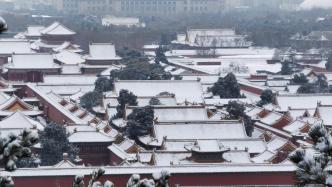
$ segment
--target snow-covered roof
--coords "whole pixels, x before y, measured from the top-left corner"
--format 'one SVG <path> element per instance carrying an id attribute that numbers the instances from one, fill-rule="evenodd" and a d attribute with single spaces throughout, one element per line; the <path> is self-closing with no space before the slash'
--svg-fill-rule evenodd
<path id="1" fill-rule="evenodd" d="M 332 95 L 328 94 L 296 94 L 294 95 L 277 95 L 276 98 L 276 102 L 279 107 L 280 112 L 281 111 L 287 111 L 290 109 L 315 109 L 317 106 L 318 102 L 319 102 L 324 105 L 332 105 Z"/>
<path id="2" fill-rule="evenodd" d="M 62 50 L 62 51 L 56 54 L 54 54 L 54 58 L 63 64 L 79 64 L 85 62 L 85 60 L 82 55 L 66 50 Z"/>
<path id="3" fill-rule="evenodd" d="M 80 65 L 76 64 L 70 65 L 72 64 L 68 65 L 64 64 L 63 66 L 62 64 L 61 70 L 61 74 L 64 75 L 75 75 L 82 74 L 81 67 Z"/>
<path id="4" fill-rule="evenodd" d="M 6 68 L 11 69 L 58 69 L 61 67 L 60 66 L 54 63 L 54 60 L 52 55 L 50 54 L 13 54 L 12 57 L 12 62 L 7 64 L 6 67 Z"/>
<path id="5" fill-rule="evenodd" d="M 57 84 L 59 85 L 53 84 L 47 84 L 39 83 L 37 86 L 39 89 L 40 90 L 46 93 L 52 92 L 62 96 L 70 96 L 75 94 L 79 92 L 83 92 L 86 93 L 94 90 L 94 85 L 88 84 L 87 85 L 79 84 L 73 85 L 75 84 L 70 85 L 66 84 Z"/>
<path id="6" fill-rule="evenodd" d="M 92 60 L 119 60 L 122 58 L 118 56 L 117 57 L 114 44 L 110 43 L 91 43 L 89 46 L 89 55 L 85 57 L 87 58 L 85 59 Z"/>
<path id="7" fill-rule="evenodd" d="M 283 130 L 284 130 L 290 133 L 295 134 L 293 133 L 298 133 L 301 129 L 302 128 L 307 124 L 309 124 L 305 122 L 300 120 L 296 120 L 294 121 L 290 124 L 284 127 L 283 126 Z"/>
<path id="8" fill-rule="evenodd" d="M 153 108 L 154 112 L 154 116 L 155 118 L 158 122 L 169 121 L 201 121 L 208 120 L 207 111 L 206 107 L 200 106 L 154 106 Z M 128 108 L 126 112 L 127 115 L 131 114 L 133 108 Z"/>
<path id="9" fill-rule="evenodd" d="M 124 89 L 128 90 L 132 92 L 137 96 L 148 96 L 152 97 L 166 91 L 170 93 L 175 94 L 176 99 L 178 103 L 182 103 L 186 101 L 193 103 L 204 103 L 203 96 L 203 92 L 201 83 L 197 81 L 178 81 L 158 80 L 154 81 L 146 80 L 148 81 L 143 80 L 135 81 L 121 81 L 115 81 L 115 90 L 119 95 L 120 90 Z"/>
<path id="10" fill-rule="evenodd" d="M 97 77 L 94 75 L 45 75 L 44 78 L 44 83 L 41 84 L 50 85 L 69 85 L 67 86 L 74 85 L 94 85 L 94 84 L 98 77 Z"/>
<path id="11" fill-rule="evenodd" d="M 188 124 L 184 123 L 155 124 L 154 127 L 155 135 L 158 140 L 162 140 L 164 136 L 168 139 L 236 139 L 247 138 L 246 132 L 245 132 L 243 124 L 236 121 L 221 121 L 219 122 L 197 122 Z"/>
<path id="12" fill-rule="evenodd" d="M 182 77 L 183 79 L 181 80 L 198 80 L 203 84 L 213 84 L 217 82 L 220 77 L 219 75 L 183 75 Z"/>
<path id="13" fill-rule="evenodd" d="M 113 145 L 108 146 L 108 149 L 114 154 L 118 157 L 124 160 L 131 161 L 136 160 L 135 155 L 129 154 L 125 152 L 125 151 L 115 144 L 111 144 Z"/>
<path id="14" fill-rule="evenodd" d="M 14 41 L 6 40 L 0 40 L 0 54 L 3 54 L 10 55 L 14 53 L 17 54 L 21 54 L 34 53 L 31 49 L 30 44 L 28 41 L 22 40 L 12 40 Z"/>
<path id="15" fill-rule="evenodd" d="M 273 139 L 268 142 L 267 143 L 267 147 L 269 151 L 274 152 L 275 152 L 287 143 L 287 140 L 279 137 L 274 137 Z"/>
<path id="16" fill-rule="evenodd" d="M 63 160 L 61 161 L 52 167 L 55 168 L 73 168 L 77 167 L 75 164 L 68 160 Z"/>
<path id="17" fill-rule="evenodd" d="M 37 37 L 41 36 L 41 32 L 40 31 L 46 28 L 44 26 L 36 25 L 30 25 L 29 27 L 28 25 L 26 32 L 24 34 L 25 36 L 32 37 Z"/>
<path id="18" fill-rule="evenodd" d="M 40 50 L 41 48 L 45 48 L 49 50 L 53 50 L 55 52 L 59 52 L 63 50 L 67 50 L 71 52 L 79 53 L 83 51 L 83 50 L 79 48 L 81 47 L 68 41 L 64 41 L 62 44 L 54 43 L 47 43 L 44 41 L 40 39 L 37 40 L 31 44 L 31 48 L 35 50 Z"/>
<path id="19" fill-rule="evenodd" d="M 254 163 L 268 163 L 270 162 L 270 158 L 271 160 L 275 155 L 276 154 L 272 152 L 267 150 L 267 151 L 264 152 L 251 159 Z"/>
<path id="20" fill-rule="evenodd" d="M 229 147 L 232 150 L 242 150 L 242 151 L 246 150 L 249 152 L 247 153 L 252 153 L 257 154 L 255 153 L 260 153 L 264 152 L 267 148 L 266 144 L 262 139 L 258 138 L 251 138 L 247 139 L 223 139 L 219 140 L 221 144 L 225 146 L 225 147 Z"/>
<path id="21" fill-rule="evenodd" d="M 3 92 L 0 92 L 0 104 L 2 104 L 6 102 L 7 100 L 8 102 L 8 99 L 12 98 L 7 94 Z"/>
<path id="22" fill-rule="evenodd" d="M 272 125 L 274 124 L 282 118 L 283 116 L 282 114 L 275 112 L 270 112 L 269 114 L 264 117 L 260 119 L 261 122 L 267 125 Z"/>
<path id="23" fill-rule="evenodd" d="M 26 115 L 31 116 L 35 116 L 43 114 L 43 111 L 40 111 L 38 108 L 28 104 L 16 96 L 14 95 L 4 102 L 0 104 L 0 116 L 7 116 L 12 114 L 16 112 L 16 111 L 20 111 Z"/>
<path id="24" fill-rule="evenodd" d="M 40 31 L 42 33 L 40 34 L 47 35 L 75 35 L 76 33 L 70 29 L 66 27 L 60 23 L 58 22 L 54 22 L 54 23 L 44 29 Z"/>
<path id="25" fill-rule="evenodd" d="M 250 159 L 250 156 L 248 152 L 244 151 L 230 151 L 228 152 L 227 152 L 223 154 L 223 158 L 227 161 L 233 163 L 231 164 L 238 163 L 248 163 L 246 164 L 252 163 Z"/>
<path id="26" fill-rule="evenodd" d="M 162 107 L 163 106 L 176 106 L 177 104 L 176 98 L 169 96 L 158 96 L 154 98 L 157 98 L 160 102 Z M 106 107 L 107 104 L 108 105 L 111 107 L 116 107 L 118 104 L 117 97 L 113 96 L 113 97 L 104 98 L 103 101 Z M 150 105 L 150 101 L 152 97 L 137 97 L 138 106 L 143 107 L 149 105 Z"/>
<path id="27" fill-rule="evenodd" d="M 64 50 L 66 50 L 70 52 L 79 53 L 83 52 L 82 48 L 81 50 L 80 47 L 80 46 L 76 44 L 74 44 L 68 41 L 63 42 L 61 45 L 52 45 L 46 44 L 42 42 L 40 43 L 41 45 L 39 46 L 49 48 L 53 48 L 53 51 L 56 52 L 60 52 Z"/>
<path id="28" fill-rule="evenodd" d="M 19 130 L 28 129 L 34 129 L 43 130 L 44 128 L 44 126 L 40 123 L 25 115 L 20 111 L 18 111 L 14 113 L 0 121 L 0 128 L 1 130 L 8 129 L 8 130 L 13 129 L 21 129 Z"/>
<path id="29" fill-rule="evenodd" d="M 332 126 L 332 106 L 318 106 L 316 110 L 316 117 L 319 117 L 322 121 L 324 125 L 328 126 Z"/>
<path id="30" fill-rule="evenodd" d="M 91 132 L 93 131 L 79 131 L 72 133 L 68 138 L 69 142 L 74 143 L 78 143 L 83 142 L 85 143 L 90 142 L 110 142 L 114 141 L 114 139 L 101 133 L 100 133 L 97 131 Z"/>

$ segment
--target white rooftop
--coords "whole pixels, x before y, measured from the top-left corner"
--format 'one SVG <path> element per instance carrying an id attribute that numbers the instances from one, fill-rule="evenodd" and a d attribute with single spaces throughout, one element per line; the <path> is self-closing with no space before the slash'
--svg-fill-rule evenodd
<path id="1" fill-rule="evenodd" d="M 276 98 L 277 105 L 281 108 L 278 109 L 281 111 L 287 111 L 290 109 L 314 109 L 318 106 L 317 105 L 319 102 L 324 105 L 332 105 L 332 95 L 328 94 L 302 94 L 297 94 L 293 95 L 278 95 Z"/>
<path id="2" fill-rule="evenodd" d="M 98 77 L 97 77 L 94 75 L 48 75 L 44 76 L 44 83 L 40 83 L 42 84 L 47 85 L 87 85 L 94 85 L 94 84 Z"/>
<path id="3" fill-rule="evenodd" d="M 43 35 L 75 35 L 76 33 L 70 29 L 66 27 L 60 23 L 58 22 L 54 22 L 54 23 L 44 29 L 40 31 Z"/>
<path id="4" fill-rule="evenodd" d="M 8 66 L 5 66 L 9 69 L 59 69 L 60 67 L 56 64 L 54 62 L 53 56 L 50 54 L 13 54 L 12 57 L 12 62 L 6 65 Z"/>
<path id="5" fill-rule="evenodd" d="M 164 136 L 168 139 L 236 139 L 247 138 L 247 136 L 242 123 L 237 122 L 233 122 L 223 122 L 207 123 L 177 124 L 155 124 L 154 126 L 155 134 L 158 140 L 162 140 Z"/>
<path id="6" fill-rule="evenodd" d="M 43 130 L 44 128 L 44 126 L 40 123 L 27 116 L 25 116 L 22 112 L 18 111 L 0 121 L 0 128 L 1 130 L 8 129 L 8 130 L 13 129 L 22 129 L 20 130 L 27 129 L 34 129 Z"/>
<path id="7" fill-rule="evenodd" d="M 19 54 L 34 53 L 31 49 L 30 44 L 28 41 L 22 40 L 11 40 L 13 41 L 7 40 L 0 40 L 0 54 L 5 54 L 9 55 L 14 54 L 12 53 Z"/>
<path id="8" fill-rule="evenodd" d="M 64 64 L 80 64 L 84 62 L 85 62 L 85 60 L 82 55 L 66 50 L 62 50 L 62 51 L 56 54 L 54 54 L 54 58 L 60 62 Z"/>
<path id="9" fill-rule="evenodd" d="M 178 103 L 183 103 L 186 101 L 193 103 L 204 103 L 203 96 L 203 91 L 201 83 L 197 81 L 170 81 L 166 80 L 150 81 L 146 81 L 142 80 L 138 81 L 121 81 L 123 80 L 115 82 L 115 90 L 118 95 L 120 90 L 124 89 L 128 90 L 132 92 L 137 96 L 141 97 L 144 96 L 148 96 L 152 97 L 166 91 L 174 94 Z"/>
<path id="10" fill-rule="evenodd" d="M 119 60 L 121 59 L 118 55 L 117 57 L 115 47 L 113 44 L 109 43 L 91 43 L 89 46 L 89 54 L 86 58 L 86 59 L 91 60 Z"/>

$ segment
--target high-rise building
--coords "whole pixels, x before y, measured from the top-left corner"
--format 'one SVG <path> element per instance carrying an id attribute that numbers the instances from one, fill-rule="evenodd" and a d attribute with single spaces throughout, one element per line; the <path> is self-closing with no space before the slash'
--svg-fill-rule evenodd
<path id="1" fill-rule="evenodd" d="M 51 0 L 53 5 L 59 10 L 67 13 L 80 14 L 88 14 L 103 15 L 108 14 L 120 16 L 157 16 L 172 16 L 194 14 L 217 14 L 223 11 L 224 5 L 224 0 Z"/>

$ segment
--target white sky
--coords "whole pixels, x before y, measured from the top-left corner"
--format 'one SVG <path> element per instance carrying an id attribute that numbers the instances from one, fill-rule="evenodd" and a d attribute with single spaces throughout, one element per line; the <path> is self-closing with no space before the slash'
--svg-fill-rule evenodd
<path id="1" fill-rule="evenodd" d="M 300 9 L 305 9 L 320 8 L 329 9 L 327 8 L 332 8 L 332 0 L 306 0 L 300 5 Z"/>

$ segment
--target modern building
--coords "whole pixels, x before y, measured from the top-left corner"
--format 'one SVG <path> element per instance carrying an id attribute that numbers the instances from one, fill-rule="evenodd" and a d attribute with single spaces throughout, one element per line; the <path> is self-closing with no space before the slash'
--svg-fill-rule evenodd
<path id="1" fill-rule="evenodd" d="M 59 10 L 68 13 L 88 14 L 105 15 L 110 14 L 118 16 L 131 16 L 148 17 L 171 16 L 181 15 L 196 14 L 217 14 L 223 11 L 224 0 L 106 0 L 93 0 L 95 1 L 87 0 L 56 0 L 52 4 Z"/>

